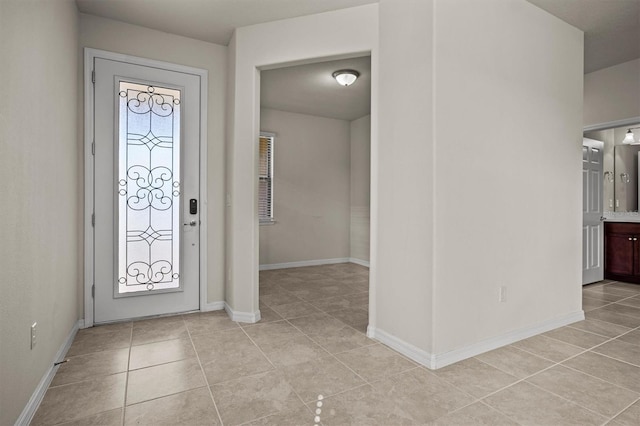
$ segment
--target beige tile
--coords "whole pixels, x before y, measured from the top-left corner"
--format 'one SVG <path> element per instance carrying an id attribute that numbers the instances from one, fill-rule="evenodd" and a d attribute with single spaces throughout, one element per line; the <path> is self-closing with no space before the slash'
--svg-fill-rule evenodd
<path id="1" fill-rule="evenodd" d="M 459 426 L 463 425 L 468 426 L 482 425 L 499 426 L 519 426 L 516 422 L 481 402 L 477 402 L 461 409 L 453 413 L 444 416 L 431 423 L 435 426 Z"/>
<path id="2" fill-rule="evenodd" d="M 623 315 L 632 317 L 640 320 L 640 308 L 638 308 L 620 303 L 613 303 L 603 308 L 603 310 L 607 310 L 613 312 Z"/>
<path id="3" fill-rule="evenodd" d="M 284 410 L 276 414 L 271 415 L 246 423 L 245 426 L 272 426 L 276 425 L 299 426 L 309 426 L 314 424 L 315 413 L 305 406 L 300 406 L 296 408 Z"/>
<path id="4" fill-rule="evenodd" d="M 590 298 L 595 294 L 610 296 L 618 296 L 618 300 L 620 298 L 632 296 L 634 295 L 634 292 L 629 290 L 629 289 L 617 287 L 610 284 L 596 287 L 589 287 L 584 289 L 583 292 L 584 295 L 589 295 Z"/>
<path id="5" fill-rule="evenodd" d="M 119 331 L 132 331 L 132 321 L 125 321 L 123 322 L 113 323 L 109 324 L 95 325 L 95 326 L 79 330 L 76 336 L 87 334 L 96 334 L 109 333 Z"/>
<path id="6" fill-rule="evenodd" d="M 640 285 L 638 284 L 618 282 L 614 282 L 605 286 L 608 290 L 614 290 L 620 292 L 624 292 L 631 293 L 640 294 Z"/>
<path id="7" fill-rule="evenodd" d="M 255 347 L 253 343 L 241 328 L 236 328 L 217 332 L 192 336 L 191 339 L 193 343 L 200 360 L 204 362 L 219 358 L 223 355 Z"/>
<path id="8" fill-rule="evenodd" d="M 129 405 L 180 392 L 201 387 L 206 385 L 203 374 L 197 359 L 193 358 L 175 362 L 146 368 L 129 372 L 127 391 L 127 405 Z"/>
<path id="9" fill-rule="evenodd" d="M 132 347 L 130 357 L 129 370 L 133 370 L 195 357 L 196 355 L 190 339 L 174 339 L 142 345 Z"/>
<path id="10" fill-rule="evenodd" d="M 96 352 L 69 358 L 67 362 L 60 364 L 50 386 L 57 386 L 85 380 L 98 376 L 104 376 L 127 371 L 129 349 L 126 348 L 117 350 Z"/>
<path id="11" fill-rule="evenodd" d="M 274 343 L 282 340 L 286 340 L 303 335 L 301 332 L 286 321 L 278 321 L 264 324 L 257 324 L 250 327 L 245 327 L 244 330 L 247 334 L 256 344 L 261 345 L 268 343 Z"/>
<path id="12" fill-rule="evenodd" d="M 94 378 L 86 381 L 55 387 L 48 389 L 32 421 L 31 425 L 54 424 L 75 420 L 118 408 L 123 407 L 125 393 L 126 373 L 121 373 L 108 376 Z"/>
<path id="13" fill-rule="evenodd" d="M 188 332 L 182 316 L 174 316 L 133 322 L 133 331 L 132 344 L 137 345 L 181 338 L 188 338 Z"/>
<path id="14" fill-rule="evenodd" d="M 211 390 L 218 407 L 224 425 L 236 425 L 281 412 L 301 407 L 302 403 L 280 371 L 275 370 L 269 372 L 211 386 Z"/>
<path id="15" fill-rule="evenodd" d="M 352 282 L 351 283 L 352 279 L 348 279 L 350 280 L 345 281 L 345 285 L 346 285 L 352 290 L 356 293 L 365 293 L 369 291 L 370 286 L 368 280 L 369 279 L 364 279 L 360 282 Z"/>
<path id="16" fill-rule="evenodd" d="M 261 302 L 270 307 L 291 303 L 300 302 L 301 300 L 293 294 L 287 291 L 279 291 L 281 292 L 270 293 L 260 297 L 260 302 Z"/>
<path id="17" fill-rule="evenodd" d="M 335 311 L 351 308 L 360 307 L 351 300 L 350 300 L 345 296 L 337 296 L 328 298 L 312 300 L 314 301 L 310 302 L 315 306 L 322 311 L 329 313 Z"/>
<path id="18" fill-rule="evenodd" d="M 337 319 L 325 313 L 315 314 L 290 320 L 289 322 L 304 333 L 309 335 L 321 333 L 334 330 L 339 330 L 344 327 L 344 323 Z"/>
<path id="19" fill-rule="evenodd" d="M 382 345 L 373 345 L 356 349 L 336 355 L 337 358 L 366 380 L 370 382 L 403 372 L 413 368 L 417 366 L 414 362 L 407 359 L 390 349 Z"/>
<path id="20" fill-rule="evenodd" d="M 636 329 L 619 337 L 619 340 L 629 343 L 637 345 L 640 345 L 640 329 Z"/>
<path id="21" fill-rule="evenodd" d="M 242 349 L 224 350 L 216 352 L 207 357 L 207 360 L 202 360 L 204 373 L 210 385 L 240 378 L 272 370 L 274 367 L 258 348 L 252 344 Z"/>
<path id="22" fill-rule="evenodd" d="M 520 382 L 486 398 L 484 401 L 501 412 L 523 425 L 539 426 L 544 425 L 578 425 L 582 426 L 603 424 L 607 419 L 597 414 L 525 382 Z"/>
<path id="23" fill-rule="evenodd" d="M 553 362 L 539 357 L 530 353 L 511 346 L 508 346 L 487 352 L 477 356 L 476 358 L 511 375 L 520 378 L 524 378 L 553 365 Z"/>
<path id="24" fill-rule="evenodd" d="M 365 382 L 349 369 L 332 357 L 327 357 L 320 359 L 306 362 L 285 367 L 282 370 L 288 381 L 302 399 L 306 402 L 311 401 L 315 401 L 318 395 L 329 396 L 364 384 Z"/>
<path id="25" fill-rule="evenodd" d="M 262 350 L 276 368 L 295 364 L 305 362 L 324 357 L 330 354 L 312 341 L 307 336 L 301 335 L 286 340 L 270 342 L 265 342 L 259 346 Z"/>
<path id="26" fill-rule="evenodd" d="M 151 426 L 160 425 L 219 425 L 220 421 L 208 388 L 205 387 L 172 395 L 133 405 L 126 406 L 124 425 L 147 425 Z"/>
<path id="27" fill-rule="evenodd" d="M 607 337 L 615 337 L 626 332 L 630 330 L 630 328 L 619 325 L 593 319 L 588 319 L 571 324 L 570 327 L 578 329 Z"/>
<path id="28" fill-rule="evenodd" d="M 415 424 L 424 424 L 434 420 L 473 402 L 475 398 L 462 392 L 443 380 L 422 368 L 416 368 L 411 370 L 385 379 L 372 384 L 375 391 L 384 398 L 393 403 L 396 408 L 401 410 L 409 415 Z"/>
<path id="29" fill-rule="evenodd" d="M 624 426 L 636 426 L 640 424 L 640 401 L 637 401 L 623 412 L 617 416 L 614 420 L 617 424 Z"/>
<path id="30" fill-rule="evenodd" d="M 96 332 L 91 329 L 85 329 L 90 331 L 80 330 L 75 337 L 73 342 L 66 356 L 71 357 L 100 351 L 127 348 L 131 345 L 131 329 L 120 329 L 115 331 L 101 332 Z"/>
<path id="31" fill-rule="evenodd" d="M 356 330 L 349 326 L 344 325 L 338 329 L 333 328 L 317 334 L 310 334 L 309 337 L 316 342 L 326 350 L 332 354 L 336 354 L 361 347 L 372 345 L 378 343 L 373 340 L 368 338 L 365 334 Z"/>
<path id="32" fill-rule="evenodd" d="M 69 422 L 63 423 L 59 425 L 63 426 L 120 426 L 122 423 L 122 408 L 116 409 L 100 413 Z"/>
<path id="33" fill-rule="evenodd" d="M 608 417 L 612 417 L 638 398 L 640 394 L 616 386 L 612 384 L 571 369 L 560 366 L 556 366 L 527 379 L 527 381 L 577 404 Z"/>
<path id="34" fill-rule="evenodd" d="M 231 320 L 226 312 L 222 310 L 223 311 L 204 312 L 185 315 L 183 317 L 185 324 L 191 335 L 204 333 L 226 329 L 238 327 L 237 323 Z"/>
<path id="35" fill-rule="evenodd" d="M 278 321 L 282 320 L 283 318 L 270 308 L 265 305 L 260 307 L 261 318 L 259 322 L 258 323 L 260 324 L 269 322 Z"/>
<path id="36" fill-rule="evenodd" d="M 324 426 L 366 425 L 371 426 L 385 426 L 410 425 L 415 424 L 410 414 L 404 411 L 368 385 L 367 385 L 324 399 L 322 408 L 321 421 Z"/>
<path id="37" fill-rule="evenodd" d="M 582 300 L 582 308 L 586 311 L 596 309 L 612 303 L 612 302 L 605 301 L 600 299 L 596 299 L 587 297 L 583 297 Z"/>
<path id="38" fill-rule="evenodd" d="M 522 349 L 546 359 L 556 362 L 560 362 L 568 358 L 584 351 L 584 349 L 541 335 L 537 335 L 527 339 L 522 340 L 511 345 L 513 346 Z"/>
<path id="39" fill-rule="evenodd" d="M 300 301 L 301 302 L 288 303 L 288 304 L 272 306 L 272 309 L 283 318 L 287 319 L 291 319 L 295 318 L 309 315 L 321 312 L 319 310 L 309 303 Z"/>
<path id="40" fill-rule="evenodd" d="M 610 310 L 609 305 L 602 308 L 596 309 L 585 313 L 585 317 L 588 319 L 594 319 L 611 323 L 620 325 L 631 328 L 635 328 L 640 326 L 640 318 L 637 318 L 621 314 L 618 312 Z"/>
<path id="41" fill-rule="evenodd" d="M 627 293 L 612 292 L 603 290 L 593 289 L 589 289 L 582 291 L 583 297 L 588 297 L 591 299 L 595 299 L 600 300 L 606 302 L 614 302 L 632 296 Z"/>
<path id="42" fill-rule="evenodd" d="M 366 333 L 367 328 L 368 324 L 368 311 L 363 309 L 353 308 L 355 309 L 347 309 L 339 311 L 335 311 L 331 313 L 331 315 L 354 328 L 359 331 Z"/>
<path id="43" fill-rule="evenodd" d="M 640 368 L 614 359 L 591 352 L 588 352 L 566 361 L 562 365 L 575 369 L 622 387 L 640 393 Z"/>
<path id="44" fill-rule="evenodd" d="M 593 349 L 594 352 L 614 358 L 640 367 L 640 344 L 637 345 L 616 339 Z"/>
<path id="45" fill-rule="evenodd" d="M 434 371 L 434 374 L 452 384 L 465 392 L 479 398 L 483 397 L 504 387 L 516 382 L 517 378 L 498 369 L 480 361 L 474 358 L 470 358 Z"/>
<path id="46" fill-rule="evenodd" d="M 608 340 L 608 338 L 598 335 L 580 330 L 570 327 L 562 327 L 543 334 L 545 336 L 586 349 L 588 349 L 600 344 Z"/>
<path id="47" fill-rule="evenodd" d="M 629 298 L 623 299 L 616 303 L 620 304 L 630 306 L 637 308 L 640 308 L 640 296 L 637 296 Z"/>

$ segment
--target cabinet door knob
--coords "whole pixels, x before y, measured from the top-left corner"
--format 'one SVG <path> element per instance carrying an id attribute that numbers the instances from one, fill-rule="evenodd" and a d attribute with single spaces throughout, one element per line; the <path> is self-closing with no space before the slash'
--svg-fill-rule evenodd
<path id="1" fill-rule="evenodd" d="M 630 241 L 632 241 L 632 238 L 630 237 L 627 239 Z"/>

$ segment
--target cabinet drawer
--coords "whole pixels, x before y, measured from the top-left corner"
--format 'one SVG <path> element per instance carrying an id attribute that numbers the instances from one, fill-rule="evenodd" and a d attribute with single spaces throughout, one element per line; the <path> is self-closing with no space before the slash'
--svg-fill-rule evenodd
<path id="1" fill-rule="evenodd" d="M 640 223 L 631 223 L 605 222 L 605 233 L 628 234 L 640 234 Z"/>

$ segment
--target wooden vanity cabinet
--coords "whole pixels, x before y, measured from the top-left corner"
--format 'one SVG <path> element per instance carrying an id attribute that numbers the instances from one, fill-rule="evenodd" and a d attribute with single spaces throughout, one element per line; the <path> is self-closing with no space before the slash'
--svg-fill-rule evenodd
<path id="1" fill-rule="evenodd" d="M 605 253 L 605 270 L 604 277 L 608 279 L 627 282 L 640 283 L 640 223 L 632 223 L 606 222 L 604 227 L 605 237 Z"/>

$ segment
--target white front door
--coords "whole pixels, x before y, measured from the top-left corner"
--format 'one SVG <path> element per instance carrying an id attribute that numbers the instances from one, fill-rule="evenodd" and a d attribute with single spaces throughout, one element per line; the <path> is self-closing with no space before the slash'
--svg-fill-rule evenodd
<path id="1" fill-rule="evenodd" d="M 95 213 L 94 242 L 95 281 L 94 322 L 99 323 L 147 316 L 199 310 L 199 206 L 200 76 L 95 57 L 94 62 L 95 77 L 94 90 L 95 155 L 94 160 L 94 209 Z"/>
<path id="2" fill-rule="evenodd" d="M 583 285 L 599 281 L 604 278 L 603 229 L 602 217 L 603 213 L 602 185 L 603 177 L 603 142 L 584 138 L 583 143 L 583 248 Z"/>

